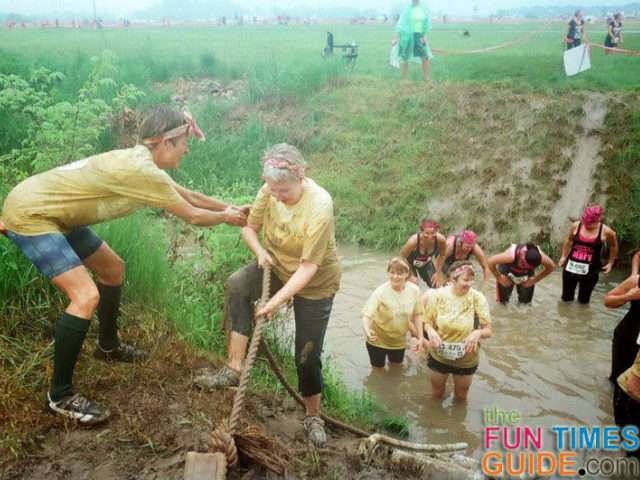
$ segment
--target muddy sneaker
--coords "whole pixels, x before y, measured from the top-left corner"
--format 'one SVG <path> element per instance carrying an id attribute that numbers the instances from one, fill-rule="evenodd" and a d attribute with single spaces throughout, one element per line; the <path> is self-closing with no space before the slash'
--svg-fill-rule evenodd
<path id="1" fill-rule="evenodd" d="M 226 365 L 224 366 L 214 373 L 207 373 L 197 376 L 194 380 L 194 385 L 202 389 L 211 390 L 232 387 L 237 387 L 239 384 L 240 374 Z"/>
<path id="2" fill-rule="evenodd" d="M 80 394 L 71 394 L 58 401 L 53 401 L 47 392 L 47 400 L 45 406 L 46 410 L 76 420 L 80 423 L 86 425 L 93 425 L 101 423 L 107 420 L 111 415 L 109 409 L 99 403 L 92 401 Z"/>
<path id="3" fill-rule="evenodd" d="M 122 342 L 117 348 L 109 350 L 102 349 L 98 343 L 93 354 L 97 359 L 109 362 L 124 362 L 131 363 L 144 361 L 147 357 L 147 353 L 137 349 L 131 345 Z"/>
<path id="4" fill-rule="evenodd" d="M 327 439 L 324 427 L 325 422 L 318 416 L 306 416 L 304 419 L 303 424 L 309 440 L 314 446 L 319 447 L 323 447 L 326 443 Z"/>

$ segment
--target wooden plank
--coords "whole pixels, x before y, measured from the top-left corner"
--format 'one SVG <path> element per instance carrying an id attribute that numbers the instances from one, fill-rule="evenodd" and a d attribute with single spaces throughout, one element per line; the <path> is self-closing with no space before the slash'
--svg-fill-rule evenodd
<path id="1" fill-rule="evenodd" d="M 185 463 L 184 480 L 222 480 L 226 479 L 227 464 L 225 455 L 222 453 L 206 453 L 188 452 Z"/>

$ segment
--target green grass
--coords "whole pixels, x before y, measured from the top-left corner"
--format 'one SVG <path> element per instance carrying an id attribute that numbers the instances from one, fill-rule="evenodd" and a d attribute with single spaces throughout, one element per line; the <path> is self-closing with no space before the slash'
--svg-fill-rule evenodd
<path id="1" fill-rule="evenodd" d="M 393 28 L 389 25 L 311 25 L 307 26 L 247 26 L 240 28 L 135 28 L 123 30 L 0 30 L 0 41 L 3 46 L 3 60 L 0 64 L 0 71 L 27 71 L 34 66 L 45 66 L 67 74 L 67 81 L 63 89 L 66 95 L 71 95 L 83 81 L 89 68 L 89 59 L 106 48 L 117 52 L 122 66 L 119 81 L 147 86 L 181 76 L 194 77 L 210 75 L 226 79 L 246 77 L 252 82 L 252 95 L 270 94 L 261 83 L 277 77 L 279 86 L 289 91 L 301 88 L 310 91 L 324 79 L 316 74 L 305 75 L 324 62 L 320 56 L 328 29 L 334 32 L 336 43 L 355 41 L 359 46 L 356 74 L 388 78 L 394 78 L 399 74 L 388 66 L 388 58 Z M 483 54 L 458 56 L 438 55 L 432 61 L 435 81 L 477 81 L 488 82 L 510 80 L 543 89 L 550 88 L 562 90 L 580 88 L 615 90 L 633 88 L 640 73 L 638 58 L 616 55 L 605 57 L 603 50 L 594 49 L 592 61 L 594 69 L 574 78 L 565 78 L 562 68 L 562 41 L 565 23 L 480 24 L 436 25 L 428 37 L 433 48 L 455 50 L 471 50 L 499 44 L 519 37 L 528 32 L 542 28 L 542 32 L 523 44 Z M 625 37 L 624 48 L 640 50 L 640 35 L 630 32 Z M 592 42 L 603 43 L 605 29 L 598 25 L 589 29 Z M 637 23 L 625 22 L 627 30 L 637 30 Z M 472 32 L 469 38 L 461 36 L 463 28 Z M 417 78 L 419 68 L 411 73 Z"/>

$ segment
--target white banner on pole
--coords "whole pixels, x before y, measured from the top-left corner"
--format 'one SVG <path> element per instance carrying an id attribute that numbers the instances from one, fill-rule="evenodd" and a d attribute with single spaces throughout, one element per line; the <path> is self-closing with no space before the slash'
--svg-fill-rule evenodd
<path id="1" fill-rule="evenodd" d="M 564 62 L 565 72 L 567 76 L 572 76 L 584 71 L 591 69 L 590 54 L 590 50 L 588 44 L 581 44 L 583 45 L 564 51 Z"/>

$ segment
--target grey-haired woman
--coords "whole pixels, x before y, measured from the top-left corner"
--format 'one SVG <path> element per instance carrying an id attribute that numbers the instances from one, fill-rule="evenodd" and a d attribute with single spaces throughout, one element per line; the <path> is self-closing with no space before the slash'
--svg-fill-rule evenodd
<path id="1" fill-rule="evenodd" d="M 305 175 L 305 162 L 298 148 L 283 143 L 275 145 L 265 152 L 262 159 L 264 185 L 257 194 L 246 226 L 242 230 L 242 238 L 256 257 L 255 261 L 231 275 L 227 283 L 227 310 L 231 326 L 227 364 L 212 377 L 205 377 L 196 383 L 209 388 L 219 388 L 237 385 L 247 349 L 251 326 L 253 304 L 261 295 L 262 269 L 267 263 L 271 265 L 271 300 L 255 314 L 269 316 L 288 300 L 293 299 L 295 319 L 295 358 L 299 387 L 305 406 L 304 426 L 311 442 L 319 446 L 327 442 L 320 413 L 321 394 L 323 387 L 321 353 L 334 296 L 339 287 L 341 273 L 336 251 L 332 198 L 327 191 Z M 263 231 L 262 243 L 257 235 Z"/>

